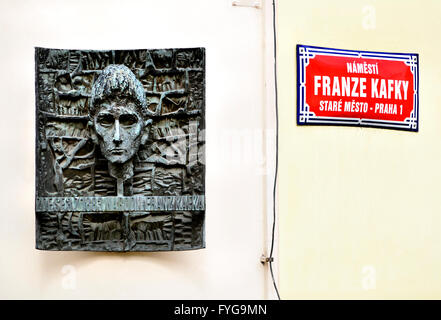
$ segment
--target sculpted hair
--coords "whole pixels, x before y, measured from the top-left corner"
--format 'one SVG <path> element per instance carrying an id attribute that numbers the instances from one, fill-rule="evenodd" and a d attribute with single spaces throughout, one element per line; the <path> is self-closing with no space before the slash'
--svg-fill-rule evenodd
<path id="1" fill-rule="evenodd" d="M 102 72 L 95 81 L 92 88 L 91 101 L 89 108 L 89 113 L 92 117 L 95 113 L 97 108 L 101 102 L 108 98 L 126 98 L 132 100 L 137 106 L 143 117 L 147 117 L 147 104 L 144 89 L 141 83 L 129 68 L 123 65 L 108 65 Z"/>

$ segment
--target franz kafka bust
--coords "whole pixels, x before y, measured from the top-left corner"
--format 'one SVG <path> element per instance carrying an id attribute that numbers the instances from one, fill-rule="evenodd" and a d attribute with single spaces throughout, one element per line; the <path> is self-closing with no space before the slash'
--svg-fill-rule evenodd
<path id="1" fill-rule="evenodd" d="M 147 103 L 143 86 L 130 69 L 123 65 L 108 65 L 94 82 L 91 95 L 91 104 L 89 108 L 89 125 L 92 141 L 99 146 L 102 154 L 108 161 L 109 174 L 116 179 L 117 191 L 117 196 L 123 196 L 124 181 L 133 177 L 133 159 L 141 144 L 145 144 L 148 138 L 148 127 L 152 121 L 147 115 Z"/>

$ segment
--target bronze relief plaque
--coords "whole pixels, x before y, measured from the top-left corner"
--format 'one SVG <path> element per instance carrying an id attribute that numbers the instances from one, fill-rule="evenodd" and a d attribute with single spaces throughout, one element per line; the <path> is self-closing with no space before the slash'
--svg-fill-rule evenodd
<path id="1" fill-rule="evenodd" d="M 35 48 L 36 85 L 36 248 L 46 250 L 124 251 L 163 251 L 201 249 L 205 247 L 204 223 L 205 219 L 205 48 L 142 50 L 108 50 L 102 51 Z"/>

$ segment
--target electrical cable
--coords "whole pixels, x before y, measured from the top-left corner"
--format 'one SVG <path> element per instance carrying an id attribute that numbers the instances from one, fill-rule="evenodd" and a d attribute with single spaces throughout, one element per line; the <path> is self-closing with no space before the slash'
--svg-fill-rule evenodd
<path id="1" fill-rule="evenodd" d="M 276 29 L 276 13 L 275 0 L 272 1 L 273 13 L 273 24 L 274 58 L 274 66 L 275 88 L 275 105 L 276 127 L 276 133 L 275 131 L 276 139 L 276 148 L 275 170 L 273 192 L 273 217 L 272 234 L 270 254 L 268 259 L 270 271 L 275 291 L 279 300 L 280 300 L 280 296 L 274 276 L 272 265 L 273 260 L 274 240 L 275 236 L 276 216 L 276 193 L 278 170 L 278 133 L 279 129 L 278 110 L 278 97 L 277 74 L 277 49 L 276 36 L 277 38 Z"/>

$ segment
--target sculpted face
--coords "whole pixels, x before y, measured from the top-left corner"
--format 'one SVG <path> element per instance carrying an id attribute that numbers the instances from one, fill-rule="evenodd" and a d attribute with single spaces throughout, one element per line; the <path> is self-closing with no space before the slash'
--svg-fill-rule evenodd
<path id="1" fill-rule="evenodd" d="M 132 159 L 137 152 L 141 143 L 144 124 L 143 120 L 136 107 L 135 103 L 125 98 L 107 99 L 100 103 L 95 114 L 93 121 L 97 139 L 102 153 L 107 160 L 115 164 L 122 164 Z"/>

